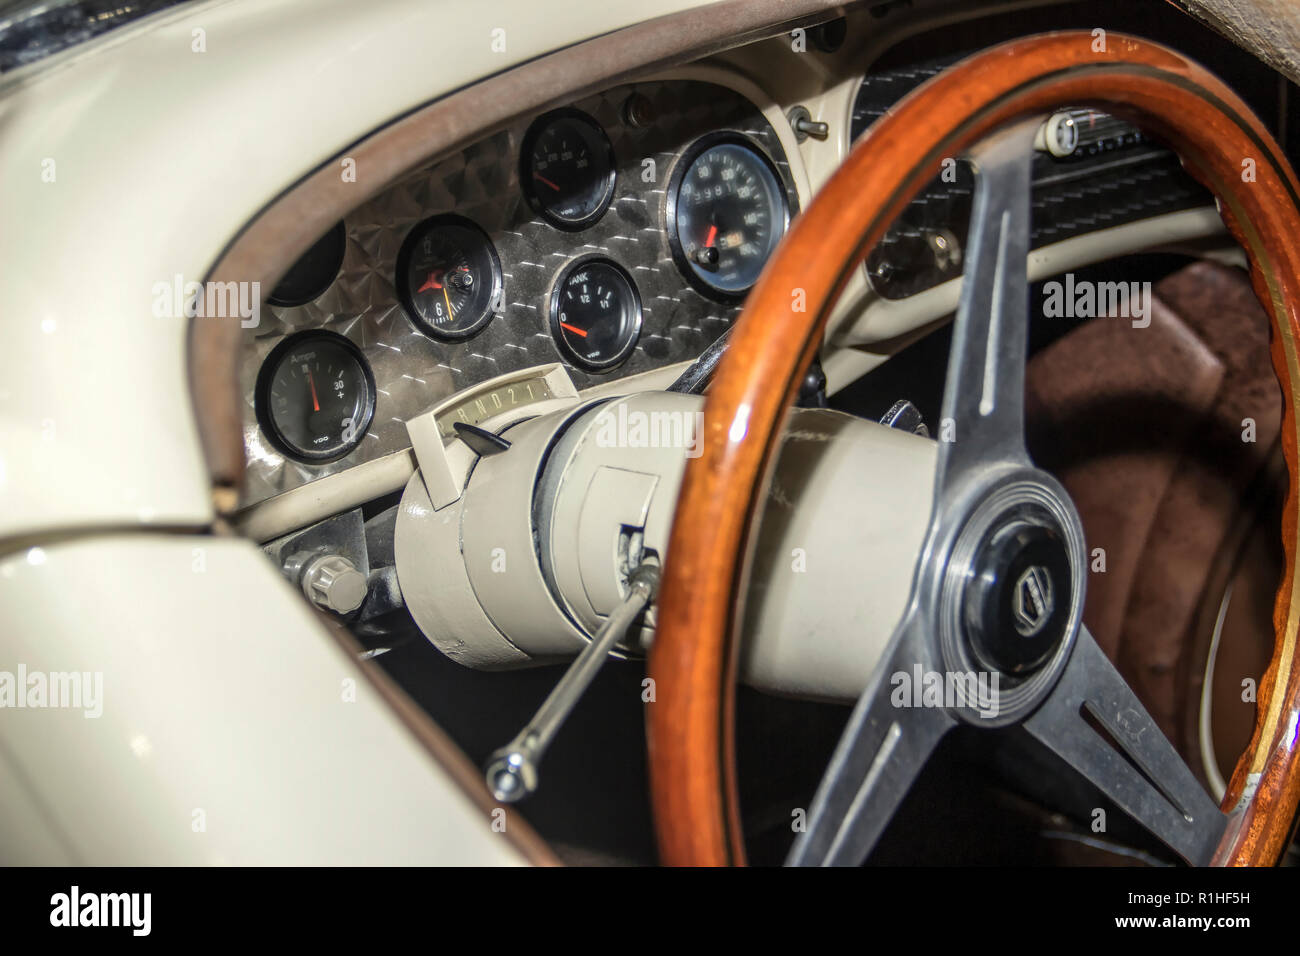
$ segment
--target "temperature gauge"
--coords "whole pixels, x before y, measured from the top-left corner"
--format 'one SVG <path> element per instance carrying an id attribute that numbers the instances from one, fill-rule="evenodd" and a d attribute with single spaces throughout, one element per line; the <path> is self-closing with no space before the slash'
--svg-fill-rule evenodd
<path id="1" fill-rule="evenodd" d="M 525 136 L 523 143 L 521 177 L 525 195 L 532 207 L 557 228 L 574 231 L 589 227 L 601 218 L 613 198 L 616 176 L 613 149 L 605 132 L 593 118 L 577 110 L 565 109 L 547 114 L 536 121 Z"/>

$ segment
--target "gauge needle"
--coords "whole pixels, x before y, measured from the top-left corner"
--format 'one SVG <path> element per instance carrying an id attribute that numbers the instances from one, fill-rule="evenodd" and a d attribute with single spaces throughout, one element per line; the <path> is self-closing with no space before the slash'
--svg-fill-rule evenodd
<path id="1" fill-rule="evenodd" d="M 718 231 L 717 225 L 711 225 L 704 244 L 705 247 L 712 247 L 715 241 Z"/>
<path id="2" fill-rule="evenodd" d="M 534 172 L 533 177 L 555 191 L 560 191 L 560 187 L 550 180 L 542 176 L 538 173 Z"/>
<path id="3" fill-rule="evenodd" d="M 313 402 L 314 411 L 320 412 L 320 408 L 314 384 L 314 379 L 311 373 L 310 369 L 308 369 L 308 376 L 310 389 Z"/>
<path id="4" fill-rule="evenodd" d="M 559 323 L 563 329 L 584 338 L 588 336 L 588 332 L 576 327 L 563 322 Z"/>
<path id="5" fill-rule="evenodd" d="M 440 287 L 442 289 L 448 312 L 449 318 L 454 318 L 454 310 L 453 310 L 449 300 L 448 293 L 445 287 Z"/>

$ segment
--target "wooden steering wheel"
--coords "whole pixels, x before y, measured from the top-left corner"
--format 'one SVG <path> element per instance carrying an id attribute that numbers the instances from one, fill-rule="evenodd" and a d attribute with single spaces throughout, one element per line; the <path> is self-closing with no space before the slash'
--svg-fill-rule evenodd
<path id="1" fill-rule="evenodd" d="M 661 856 L 668 864 L 744 864 L 733 742 L 737 638 L 751 527 L 761 507 L 785 415 L 822 340 L 824 323 L 851 273 L 913 197 L 940 172 L 946 157 L 969 156 L 977 175 L 961 302 L 956 318 L 942 413 L 955 440 L 940 442 L 932 517 L 906 610 L 849 721 L 788 860 L 800 864 L 860 864 L 940 738 L 961 721 L 984 726 L 971 699 L 936 708 L 893 708 L 888 675 L 917 665 L 942 672 L 994 671 L 1004 687 L 996 725 L 1016 723 L 1074 767 L 1185 860 L 1195 864 L 1274 864 L 1285 848 L 1300 797 L 1297 736 L 1300 719 L 1300 669 L 1296 665 L 1297 596 L 1297 336 L 1300 332 L 1300 186 L 1277 143 L 1238 97 L 1206 70 L 1166 47 L 1132 37 L 1095 31 L 1050 34 L 1009 42 L 961 62 L 923 85 L 878 120 L 793 226 L 748 300 L 708 394 L 702 454 L 686 470 L 667 559 L 650 666 L 658 700 L 647 708 L 652 790 Z M 1252 284 L 1273 325 L 1271 352 L 1285 399 L 1282 442 L 1291 480 L 1281 525 L 1287 563 L 1275 607 L 1276 650 L 1258 691 L 1258 723 L 1219 807 L 1209 798 L 1081 623 L 1086 566 L 1080 521 L 1061 485 L 1030 463 L 1023 440 L 1023 390 L 1028 302 L 1026 271 L 1032 138 L 1039 118 L 1063 106 L 1093 106 L 1140 125 L 1174 147 L 1188 172 L 1216 194 L 1224 221 L 1250 258 Z"/>

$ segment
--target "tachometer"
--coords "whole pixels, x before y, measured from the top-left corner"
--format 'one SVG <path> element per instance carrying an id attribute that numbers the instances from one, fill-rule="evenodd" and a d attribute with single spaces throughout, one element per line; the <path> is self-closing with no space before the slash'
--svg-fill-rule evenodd
<path id="1" fill-rule="evenodd" d="M 433 337 L 446 340 L 461 340 L 471 337 L 485 327 L 499 308 L 502 289 L 502 275 L 499 257 L 490 238 L 470 220 L 455 215 L 443 215 L 424 220 L 411 230 L 400 249 L 396 266 L 396 280 L 399 296 L 411 319 L 420 330 Z"/>
<path id="2" fill-rule="evenodd" d="M 563 355 L 577 366 L 592 371 L 604 371 L 622 363 L 635 348 L 642 326 L 642 309 L 639 294 L 633 281 L 624 269 L 611 260 L 595 255 L 588 255 L 575 260 L 561 273 L 552 291 L 550 317 L 552 332 Z"/>
<path id="3" fill-rule="evenodd" d="M 376 391 L 373 374 L 358 348 L 343 336 L 321 329 L 294 334 L 277 345 L 266 359 L 259 374 L 255 395 L 256 413 L 263 432 L 277 449 L 296 460 L 311 462 L 331 461 L 345 456 L 358 445 L 373 419 Z"/>
<path id="4" fill-rule="evenodd" d="M 587 114 L 570 108 L 546 114 L 534 122 L 525 136 L 522 145 L 521 179 L 524 192 L 531 206 L 555 226 L 568 230 L 585 229 L 600 219 L 613 198 L 616 172 L 612 145 L 601 126 Z"/>
<path id="5" fill-rule="evenodd" d="M 701 291 L 724 299 L 741 297 L 753 286 L 788 225 L 789 209 L 786 194 L 774 165 L 758 145 L 739 133 L 727 132 L 707 135 L 692 145 L 676 165 L 668 187 L 667 220 L 670 243 L 675 261 L 688 279 Z"/>

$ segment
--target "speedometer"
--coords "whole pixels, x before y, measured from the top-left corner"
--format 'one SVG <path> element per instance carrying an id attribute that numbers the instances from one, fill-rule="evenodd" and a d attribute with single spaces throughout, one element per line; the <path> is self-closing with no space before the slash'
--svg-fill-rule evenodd
<path id="1" fill-rule="evenodd" d="M 694 143 L 677 164 L 669 183 L 667 205 L 668 234 L 675 261 L 691 283 L 707 294 L 723 298 L 740 298 L 753 286 L 788 225 L 789 209 L 786 194 L 774 164 L 757 144 L 740 133 L 714 133 Z"/>

